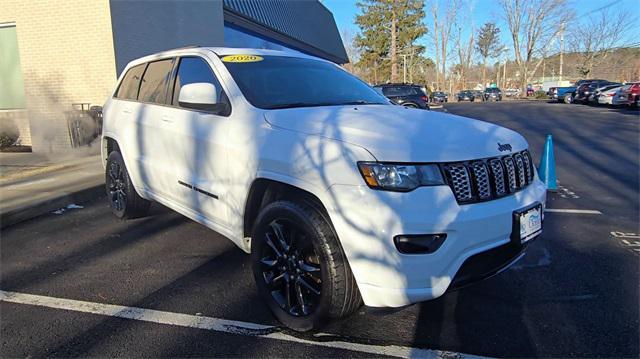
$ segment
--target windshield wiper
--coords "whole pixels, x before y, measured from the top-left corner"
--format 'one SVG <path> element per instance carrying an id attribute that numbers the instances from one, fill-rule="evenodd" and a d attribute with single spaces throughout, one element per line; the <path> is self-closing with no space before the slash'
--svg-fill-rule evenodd
<path id="1" fill-rule="evenodd" d="M 341 103 L 339 104 L 344 105 L 369 105 L 378 104 L 382 104 L 384 103 L 373 102 L 362 100 L 356 100 L 358 101 L 353 101 Z"/>
<path id="2" fill-rule="evenodd" d="M 290 108 L 309 107 L 330 106 L 353 105 L 376 104 L 381 104 L 379 103 L 366 101 L 362 100 L 357 100 L 359 101 L 339 102 L 313 103 L 314 102 L 300 102 L 284 104 L 279 104 L 267 107 L 270 109 L 279 109 Z"/>

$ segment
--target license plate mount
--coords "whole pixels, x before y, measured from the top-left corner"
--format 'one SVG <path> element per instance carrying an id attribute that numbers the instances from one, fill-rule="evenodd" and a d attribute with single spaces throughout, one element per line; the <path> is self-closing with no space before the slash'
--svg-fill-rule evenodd
<path id="1" fill-rule="evenodd" d="M 513 229 L 511 237 L 513 242 L 518 245 L 522 245 L 537 237 L 542 231 L 542 217 L 543 219 L 542 206 L 539 202 L 535 204 L 513 212 Z"/>

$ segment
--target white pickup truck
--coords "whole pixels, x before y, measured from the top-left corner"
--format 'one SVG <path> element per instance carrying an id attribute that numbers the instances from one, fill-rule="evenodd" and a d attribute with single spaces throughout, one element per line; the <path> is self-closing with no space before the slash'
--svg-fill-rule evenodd
<path id="1" fill-rule="evenodd" d="M 108 200 L 114 214 L 122 219 L 143 216 L 151 201 L 157 201 L 227 237 L 251 256 L 253 273 L 260 292 L 279 321 L 296 330 L 313 330 L 330 320 L 353 313 L 362 304 L 373 307 L 397 307 L 439 297 L 449 290 L 498 273 L 523 255 L 529 241 L 541 234 L 546 187 L 538 178 L 525 139 L 514 131 L 484 122 L 443 113 L 412 109 L 393 105 L 371 87 L 333 63 L 302 54 L 267 50 L 227 48 L 185 48 L 155 54 L 131 62 L 125 69 L 111 98 L 104 104 L 103 152 Z"/>

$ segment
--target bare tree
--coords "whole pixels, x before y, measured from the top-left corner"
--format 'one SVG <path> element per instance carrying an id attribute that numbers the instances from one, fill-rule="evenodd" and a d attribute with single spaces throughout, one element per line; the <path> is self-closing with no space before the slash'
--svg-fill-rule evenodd
<path id="1" fill-rule="evenodd" d="M 433 20 L 433 31 L 429 33 L 436 49 L 436 64 L 437 72 L 436 83 L 439 88 L 441 79 L 443 87 L 446 85 L 446 66 L 449 55 L 449 47 L 451 40 L 451 32 L 457 16 L 457 12 L 460 7 L 460 0 L 445 1 L 444 16 L 440 13 L 440 0 L 433 0 L 431 8 L 431 13 Z"/>
<path id="2" fill-rule="evenodd" d="M 527 84 L 544 59 L 542 55 L 550 45 L 553 38 L 562 30 L 562 24 L 570 20 L 571 14 L 566 5 L 566 0 L 500 0 L 513 43 L 515 60 L 520 73 L 520 87 L 524 92 Z"/>
<path id="3" fill-rule="evenodd" d="M 632 45 L 633 40 L 630 36 L 636 37 L 635 31 L 632 31 L 632 26 L 638 19 L 625 12 L 612 13 L 607 6 L 598 12 L 589 14 L 586 21 L 576 24 L 572 29 L 570 36 L 570 45 L 573 51 L 579 54 L 579 62 L 577 69 L 581 76 L 587 77 L 592 71 L 594 67 L 604 62 L 612 51 L 616 48 Z"/>
<path id="4" fill-rule="evenodd" d="M 474 29 L 472 25 L 466 40 L 463 37 L 463 28 L 462 24 L 458 24 L 456 33 L 455 34 L 455 46 L 457 50 L 458 60 L 460 67 L 460 80 L 462 84 L 462 87 L 466 87 L 466 85 L 468 78 L 468 73 L 470 68 L 472 64 L 472 60 L 474 51 Z"/>
<path id="5" fill-rule="evenodd" d="M 359 61 L 360 57 L 360 50 L 355 42 L 355 36 L 352 31 L 348 28 L 343 28 L 341 32 L 341 36 L 345 49 L 347 55 L 350 63 L 344 64 L 344 68 L 351 73 L 361 77 L 362 74 L 360 70 L 356 65 Z"/>

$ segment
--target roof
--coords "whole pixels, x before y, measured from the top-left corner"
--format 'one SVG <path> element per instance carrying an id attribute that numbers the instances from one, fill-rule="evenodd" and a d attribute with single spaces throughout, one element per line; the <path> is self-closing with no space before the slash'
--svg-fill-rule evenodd
<path id="1" fill-rule="evenodd" d="M 268 31 L 271 31 L 281 36 L 289 44 L 315 56 L 321 57 L 337 63 L 347 63 L 349 60 L 332 13 L 319 0 L 298 0 L 294 1 L 280 0 L 222 0 L 225 12 L 225 20 L 234 23 L 243 19 L 249 20 L 240 25 L 244 27 L 249 24 L 249 29 L 269 36 Z M 251 26 L 253 22 L 259 27 Z M 260 29 L 267 29 L 266 33 Z"/>
<path id="2" fill-rule="evenodd" d="M 242 48 L 220 47 L 210 47 L 188 46 L 159 52 L 135 59 L 128 63 L 126 68 L 129 68 L 138 64 L 169 57 L 195 53 L 205 55 L 212 52 L 219 56 L 234 55 L 248 55 L 271 56 L 279 56 L 305 58 L 328 62 L 328 60 L 326 60 L 295 51 L 285 51 L 266 49 Z"/>
<path id="3" fill-rule="evenodd" d="M 411 83 L 384 83 L 380 84 L 374 85 L 374 87 L 386 87 L 391 86 L 395 87 L 400 86 L 419 87 L 424 87 L 423 85 Z"/>

